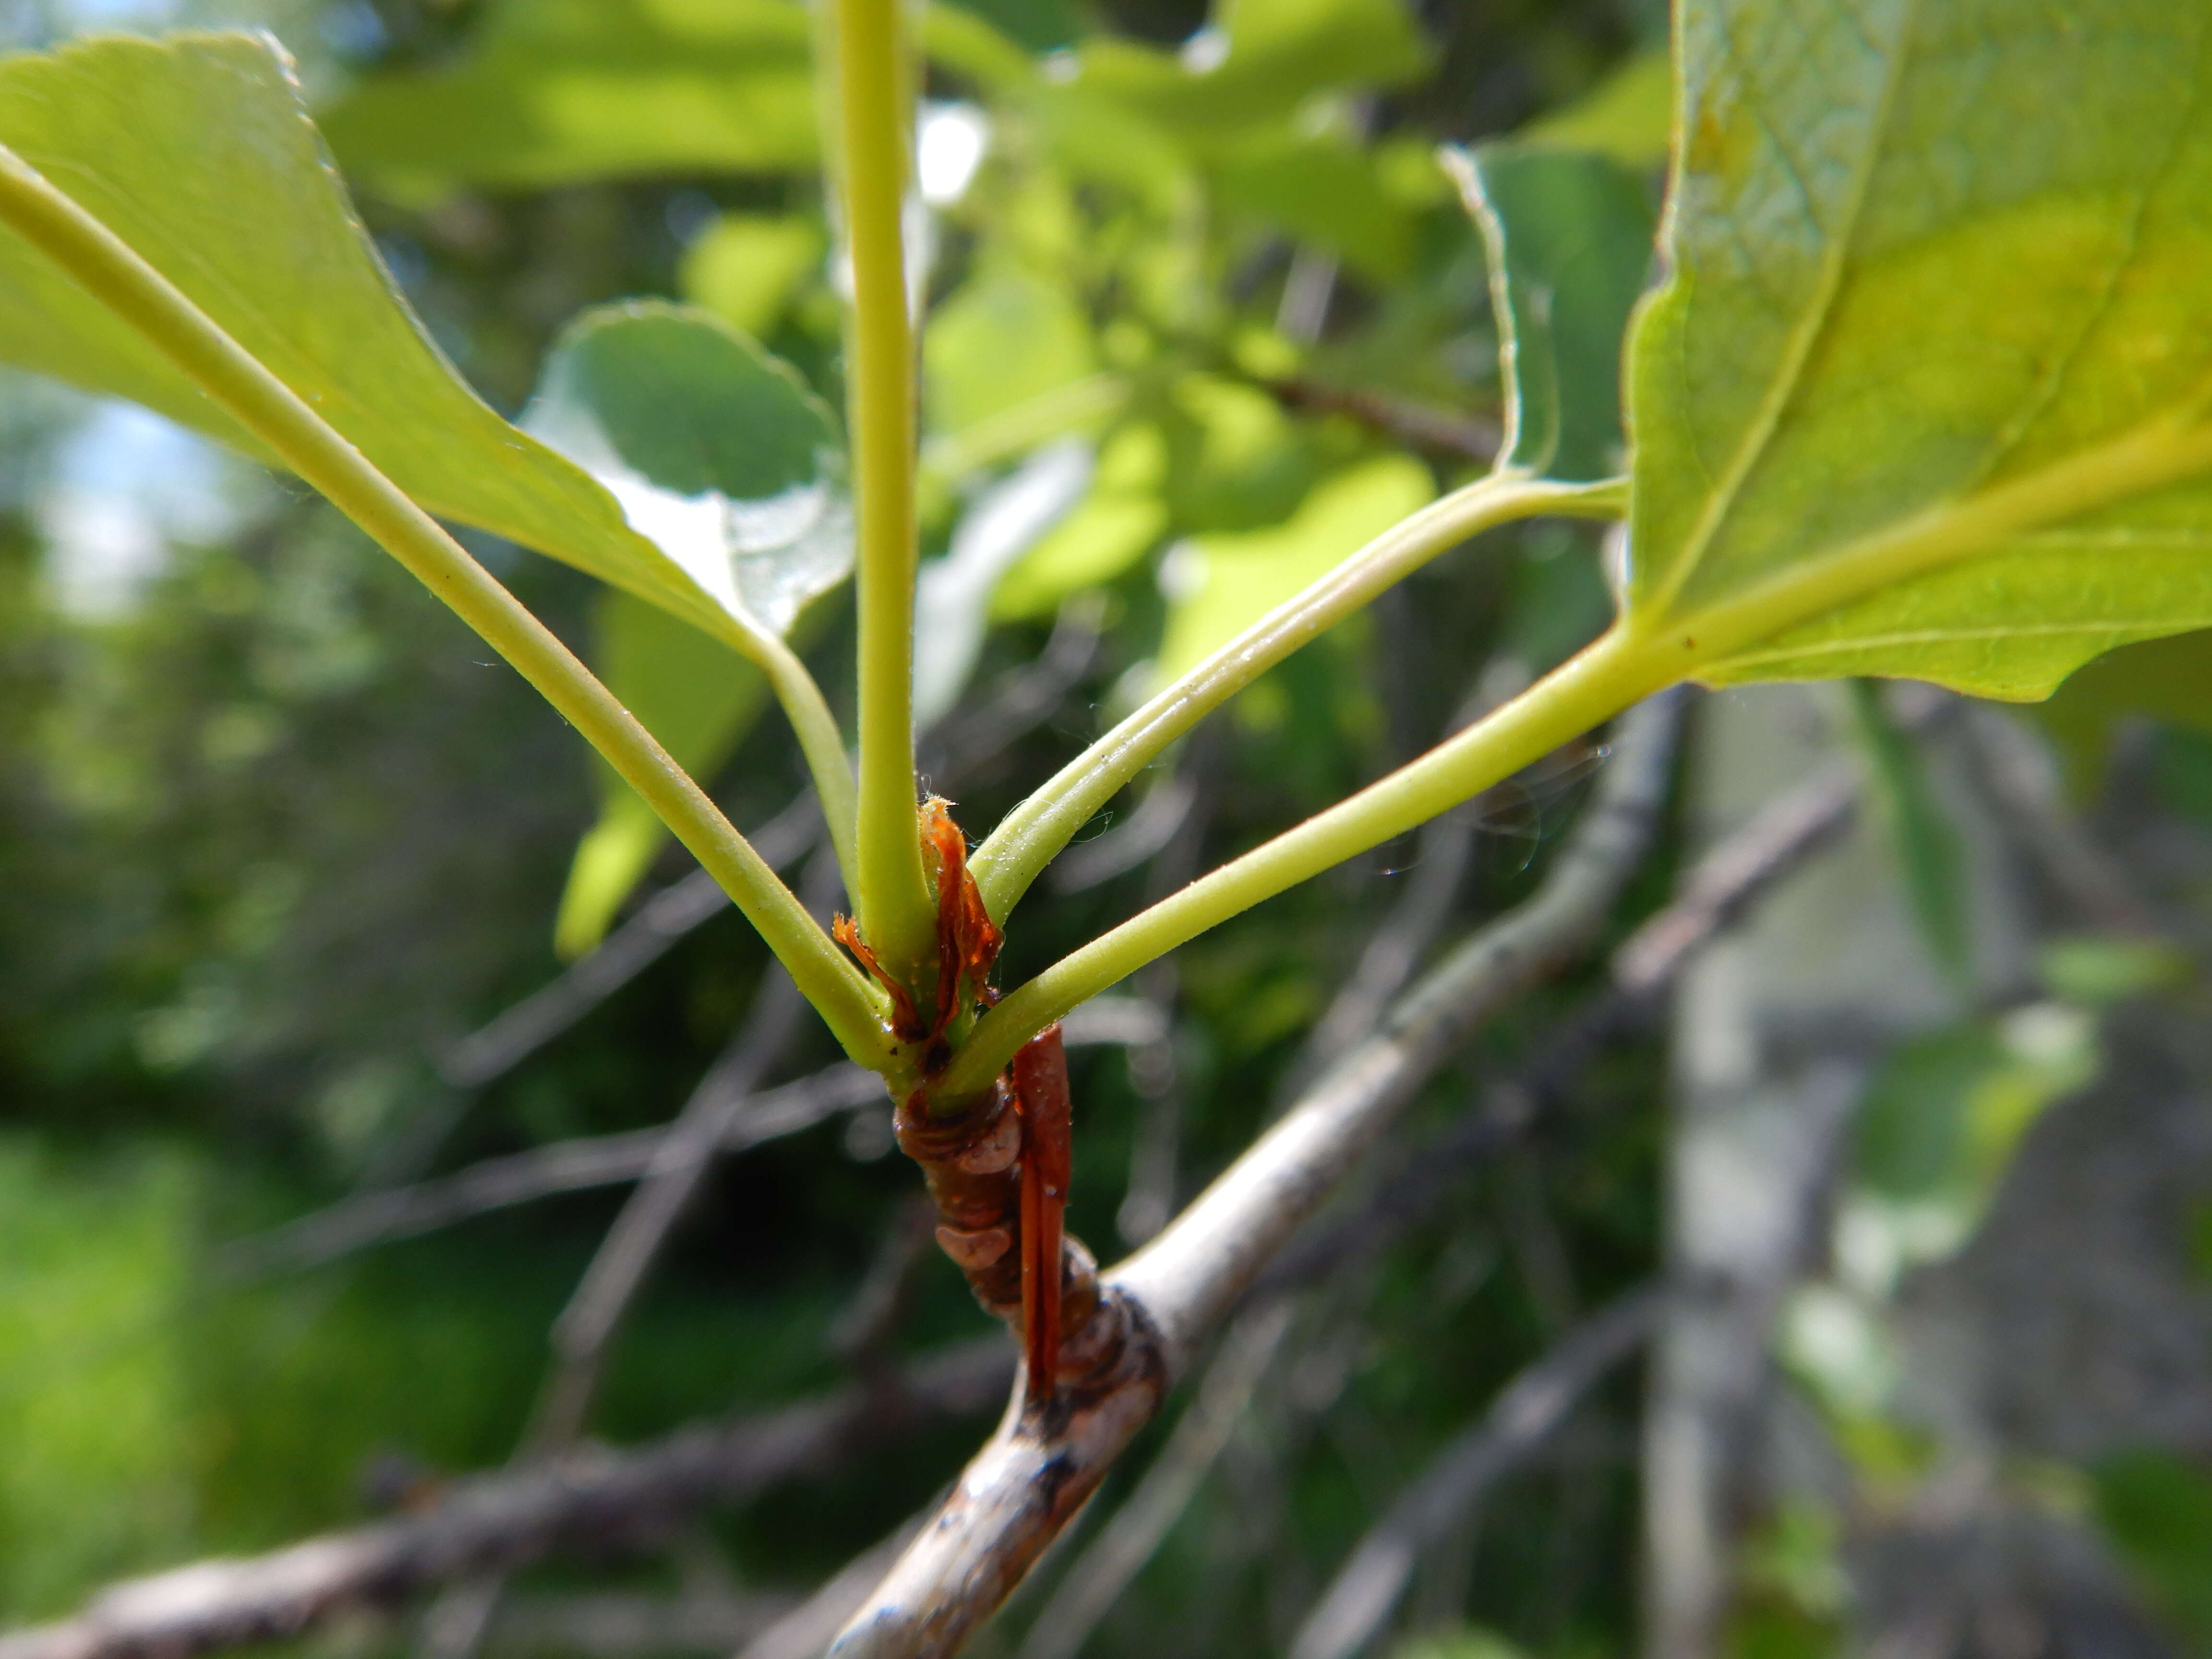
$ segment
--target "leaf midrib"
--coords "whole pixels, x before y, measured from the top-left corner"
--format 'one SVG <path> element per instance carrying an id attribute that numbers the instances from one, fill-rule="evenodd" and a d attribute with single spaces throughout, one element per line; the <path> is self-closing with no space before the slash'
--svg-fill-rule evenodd
<path id="1" fill-rule="evenodd" d="M 2212 468 L 2212 426 L 2201 420 L 2206 392 L 2200 392 L 2100 446 L 2075 453 L 2058 463 L 1954 501 L 1937 504 L 1876 532 L 1805 560 L 1735 596 L 1680 617 L 1648 617 L 1632 629 L 1685 653 L 1692 672 L 1734 660 L 1738 652 L 1881 590 L 1993 550 L 2008 538 L 2045 530 L 2100 508 L 2185 481 Z"/>
<path id="2" fill-rule="evenodd" d="M 1804 317 L 1790 330 L 1789 348 L 1759 410 L 1723 470 L 1703 513 L 1656 591 L 1640 607 L 1656 617 L 1665 615 L 1702 562 L 1750 474 L 1765 452 L 1786 409 L 1795 397 L 1814 347 L 1828 329 L 1871 179 L 1887 136 L 1897 88 L 1911 56 L 1911 43 L 1918 18 L 1918 0 L 1901 0 L 1893 54 L 1885 61 L 1881 96 L 1869 121 L 1869 132 L 1837 229 L 1823 255 L 1821 275 Z M 1724 21 L 1729 58 L 1740 65 L 1744 58 Z M 1686 110 L 1680 130 L 1689 131 Z M 1775 146 L 1789 160 L 1777 137 Z"/>

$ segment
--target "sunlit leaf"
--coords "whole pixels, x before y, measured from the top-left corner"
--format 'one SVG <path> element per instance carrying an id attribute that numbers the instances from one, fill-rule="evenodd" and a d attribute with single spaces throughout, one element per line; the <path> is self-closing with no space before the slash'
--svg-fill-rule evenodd
<path id="1" fill-rule="evenodd" d="M 1096 365 L 1087 319 L 1066 286 L 1025 269 L 999 264 L 982 271 L 938 308 L 928 321 L 924 344 L 928 421 L 933 432 L 954 434 L 1088 375 Z"/>
<path id="2" fill-rule="evenodd" d="M 1426 468 L 1406 456 L 1385 456 L 1357 465 L 1317 484 L 1293 517 L 1273 529 L 1196 538 L 1176 547 L 1162 574 L 1170 608 L 1156 672 L 1164 682 L 1179 675 L 1271 610 L 1326 573 L 1362 544 L 1433 499 L 1434 485 Z"/>
<path id="3" fill-rule="evenodd" d="M 1071 86 L 1107 97 L 1194 140 L 1218 138 L 1258 122 L 1291 116 L 1319 93 L 1399 84 L 1420 73 L 1427 60 L 1426 47 L 1401 0 L 1220 0 L 1209 25 L 1175 53 L 1121 38 L 1096 37 L 1081 44 Z"/>
<path id="4" fill-rule="evenodd" d="M 687 551 L 672 558 L 625 520 L 623 506 L 574 464 L 504 422 L 473 394 L 425 335 L 371 248 L 301 108 L 289 62 L 266 37 L 194 34 L 157 42 L 118 36 L 0 61 L 0 136 L 156 267 L 425 508 L 552 555 L 736 641 L 745 630 L 731 611 L 732 580 Z M 0 359 L 94 390 L 131 398 L 258 457 L 264 453 L 140 336 L 77 289 L 29 244 L 0 233 Z"/>
<path id="5" fill-rule="evenodd" d="M 717 217 L 686 248 L 678 275 L 683 296 L 744 333 L 759 338 L 778 324 L 809 276 L 821 268 L 826 251 L 826 237 L 817 223 L 799 216 L 731 214 Z"/>
<path id="6" fill-rule="evenodd" d="M 1312 483 L 1315 468 L 1297 425 L 1273 396 L 1250 385 L 1211 375 L 1192 374 L 1173 386 L 1160 416 L 1168 449 L 1166 496 L 1178 529 L 1235 531 L 1279 524 L 1295 507 Z"/>
<path id="7" fill-rule="evenodd" d="M 1589 481 L 1620 470 L 1620 342 L 1650 269 L 1655 216 L 1646 185 L 1638 174 L 1601 155 L 1511 144 L 1486 145 L 1455 157 L 1454 165 L 1487 248 L 1510 421 L 1503 463 L 1564 479 Z"/>
<path id="8" fill-rule="evenodd" d="M 1536 120 L 1515 135 L 1522 142 L 1542 146 L 1596 152 L 1637 169 L 1656 168 L 1668 159 L 1674 110 L 1674 76 L 1668 53 L 1655 50 L 1633 58 L 1582 98 Z"/>
<path id="9" fill-rule="evenodd" d="M 606 307 L 579 318 L 549 355 L 541 388 L 523 417 L 523 426 L 582 465 L 617 498 L 629 520 L 678 562 L 728 612 L 772 635 L 787 634 L 806 605 L 846 578 L 854 561 L 852 511 L 836 420 L 787 368 L 704 312 L 649 301 Z M 722 763 L 758 712 L 766 681 L 723 644 L 652 608 L 618 598 L 601 608 L 597 666 L 611 688 L 687 769 L 704 774 Z M 658 817 L 610 772 L 602 770 L 602 816 L 579 847 L 556 927 L 556 946 L 571 957 L 594 945 L 667 839 Z"/>
<path id="10" fill-rule="evenodd" d="M 1630 373 L 1636 450 L 1630 612 L 1728 681 L 1868 672 L 1913 676 L 2002 697 L 2041 696 L 2080 662 L 2114 645 L 2212 623 L 2212 423 L 2204 419 L 2212 377 L 2212 124 L 2206 118 L 2212 15 L 2201 7 L 2087 0 L 2056 10 L 2035 0 L 1917 9 L 1896 0 L 1701 0 L 1680 10 L 1681 137 L 1666 249 L 1671 280 L 1637 325 Z"/>
<path id="11" fill-rule="evenodd" d="M 991 597 L 990 615 L 998 621 L 1048 617 L 1068 596 L 1119 577 L 1158 544 L 1168 520 L 1160 493 L 1167 466 L 1165 440 L 1157 426 L 1138 424 L 1125 427 L 1109 440 L 1101 451 L 1088 495 L 1007 571 Z"/>
<path id="12" fill-rule="evenodd" d="M 520 187 L 632 174 L 705 170 L 785 171 L 812 164 L 819 145 L 810 73 L 811 22 L 799 0 L 500 0 L 489 8 L 469 48 L 453 62 L 374 76 L 322 112 L 322 122 L 340 159 L 404 193 L 430 192 L 455 183 Z"/>

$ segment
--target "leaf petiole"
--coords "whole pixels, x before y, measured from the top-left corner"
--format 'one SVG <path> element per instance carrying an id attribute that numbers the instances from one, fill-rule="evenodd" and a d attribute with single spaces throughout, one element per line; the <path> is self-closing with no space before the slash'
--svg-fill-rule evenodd
<path id="1" fill-rule="evenodd" d="M 1419 567 L 1478 532 L 1510 521 L 1547 514 L 1607 520 L 1620 517 L 1627 502 L 1625 480 L 1574 485 L 1498 471 L 1452 493 L 1393 526 L 1152 697 L 1016 807 L 977 848 L 969 862 L 992 918 L 1001 925 L 1029 886 L 1089 819 L 1167 745 L 1272 666 Z"/>
<path id="2" fill-rule="evenodd" d="M 837 866 L 848 889 L 856 888 L 856 793 L 852 763 L 836 719 L 819 685 L 788 643 L 769 629 L 750 626 L 741 618 L 729 617 L 726 625 L 741 635 L 731 642 L 763 673 L 794 732 L 821 806 Z"/>
<path id="3" fill-rule="evenodd" d="M 936 1086 L 946 1098 L 960 1098 L 985 1088 L 1029 1036 L 1139 968 L 1240 912 L 1442 813 L 1595 726 L 1678 677 L 1648 641 L 1617 628 L 1504 707 L 1420 758 L 1295 828 L 1212 872 L 1073 953 L 1011 993 L 985 1015 Z"/>

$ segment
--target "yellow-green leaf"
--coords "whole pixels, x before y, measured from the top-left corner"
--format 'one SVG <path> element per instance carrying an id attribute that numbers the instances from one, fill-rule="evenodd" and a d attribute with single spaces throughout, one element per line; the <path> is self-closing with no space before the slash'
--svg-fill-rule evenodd
<path id="1" fill-rule="evenodd" d="M 939 307 L 928 321 L 924 346 L 930 430 L 953 434 L 1088 375 L 1096 366 L 1088 320 L 1077 300 L 1064 284 L 1012 264 L 995 264 L 983 270 Z"/>
<path id="2" fill-rule="evenodd" d="M 0 137 L 155 267 L 425 508 L 554 556 L 738 644 L 755 624 L 730 609 L 730 583 L 688 568 L 630 526 L 615 497 L 572 462 L 501 419 L 471 391 L 422 331 L 372 248 L 305 112 L 288 58 L 265 35 L 182 34 L 158 41 L 116 35 L 0 60 Z M 131 398 L 263 459 L 264 453 L 142 337 L 75 287 L 44 255 L 10 233 L 0 233 L 0 358 L 94 391 Z"/>
<path id="3" fill-rule="evenodd" d="M 1435 487 L 1425 467 L 1407 457 L 1392 454 L 1361 463 L 1317 484 L 1294 515 L 1273 529 L 1194 538 L 1175 549 L 1162 579 L 1170 596 L 1170 616 L 1157 666 L 1159 678 L 1170 681 L 1334 567 L 1368 541 L 1433 499 Z"/>
<path id="4" fill-rule="evenodd" d="M 1094 37 L 1077 48 L 1078 70 L 1069 84 L 1085 94 L 1099 94 L 1190 139 L 1201 142 L 1234 134 L 1253 124 L 1291 116 L 1318 93 L 1398 84 L 1416 76 L 1427 62 L 1427 48 L 1402 0 L 1219 0 L 1209 24 L 1176 53 L 1115 37 Z"/>
<path id="5" fill-rule="evenodd" d="M 1654 169 L 1668 158 L 1674 105 L 1672 66 L 1667 52 L 1654 50 L 1630 59 L 1581 98 L 1520 130 L 1516 138 L 1531 144 L 1595 152 L 1636 169 Z"/>
<path id="6" fill-rule="evenodd" d="M 1680 135 L 1665 253 L 1673 275 L 1633 335 L 1630 380 L 1635 450 L 1629 621 L 1704 678 L 1725 681 L 1870 673 L 1919 677 L 1998 697 L 2039 697 L 2075 665 L 2112 646 L 2212 623 L 2212 9 L 2134 0 L 1972 0 L 1936 7 L 1889 0 L 1692 0 L 1680 11 Z"/>
<path id="7" fill-rule="evenodd" d="M 732 214 L 719 216 L 686 248 L 678 276 L 684 296 L 746 334 L 757 337 L 768 334 L 781 319 L 810 276 L 820 269 L 826 252 L 826 238 L 818 223 L 799 216 Z"/>
<path id="8" fill-rule="evenodd" d="M 1166 528 L 1168 514 L 1160 494 L 1167 468 L 1166 439 L 1157 426 L 1140 422 L 1121 428 L 1103 445 L 1087 496 L 1006 573 L 990 598 L 989 614 L 994 620 L 1005 621 L 1049 616 L 1069 595 L 1119 577 L 1158 544 Z"/>
<path id="9" fill-rule="evenodd" d="M 451 63 L 373 76 L 322 113 L 339 157 L 401 194 L 430 194 L 456 183 L 523 188 L 611 176 L 699 170 L 784 171 L 811 166 L 819 145 L 810 73 L 811 21 L 798 0 L 505 0 L 489 8 L 470 48 Z"/>

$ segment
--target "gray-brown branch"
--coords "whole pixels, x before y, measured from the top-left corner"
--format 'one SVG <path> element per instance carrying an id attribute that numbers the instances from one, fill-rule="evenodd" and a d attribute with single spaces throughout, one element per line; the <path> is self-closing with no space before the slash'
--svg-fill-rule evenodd
<path id="1" fill-rule="evenodd" d="M 841 1659 L 950 1655 L 1001 1603 L 1151 1416 L 1197 1348 L 1269 1260 L 1388 1127 L 1431 1072 L 1483 1018 L 1589 944 L 1647 849 L 1666 797 L 1681 694 L 1654 697 L 1622 720 L 1614 759 L 1537 895 L 1461 945 L 1401 999 L 1379 1031 L 1332 1066 L 1316 1088 L 1151 1243 L 1103 1279 L 1097 1335 L 1102 1362 L 1081 1386 L 1065 1387 L 1048 1411 L 1012 1415 L 964 1472 L 944 1508 L 905 1553 L 831 1650 Z"/>
<path id="2" fill-rule="evenodd" d="M 659 1540 L 702 1509 L 746 1500 L 781 1484 L 820 1474 L 931 1422 L 980 1416 L 1000 1401 L 1015 1367 L 1010 1344 L 997 1334 L 896 1372 L 887 1386 L 853 1387 L 781 1409 L 683 1430 L 654 1444 L 622 1453 L 584 1449 L 528 1469 L 453 1481 L 422 1511 L 313 1538 L 261 1557 L 213 1559 L 108 1588 L 72 1619 L 0 1636 L 0 1659 L 180 1659 L 249 1643 L 297 1637 L 343 1609 L 394 1606 L 423 1591 L 475 1575 L 508 1571 L 557 1552 L 598 1553 Z"/>
<path id="3" fill-rule="evenodd" d="M 0 1638 L 0 1659 L 174 1659 L 301 1632 L 344 1607 L 389 1604 L 487 1568 L 517 1566 L 563 1548 L 605 1547 L 597 1526 L 619 1534 L 662 1516 L 672 1522 L 711 1504 L 738 1501 L 779 1480 L 807 1474 L 855 1453 L 925 1417 L 975 1414 L 997 1402 L 1013 1369 L 1011 1350 L 996 1338 L 909 1371 L 890 1397 L 890 1422 L 874 1424 L 859 1392 L 720 1427 L 696 1428 L 628 1454 L 582 1455 L 549 1471 L 478 1476 L 453 1485 L 423 1514 L 307 1541 L 264 1557 L 204 1563 L 103 1591 L 78 1617 Z M 1850 820 L 1856 772 L 1822 776 L 1774 802 L 1693 867 L 1675 899 L 1615 951 L 1607 1007 L 1657 994 L 1693 954 Z M 538 1196 L 635 1180 L 665 1131 L 654 1129 L 572 1142 L 484 1164 L 398 1194 L 403 1211 L 344 1205 L 245 1244 L 292 1261 L 319 1260 L 379 1238 L 403 1237 Z M 842 1063 L 757 1097 L 724 1147 L 732 1151 L 809 1127 L 840 1111 L 882 1103 L 882 1082 L 873 1073 Z M 1288 1286 L 1348 1247 L 1364 1218 L 1379 1225 L 1421 1208 L 1419 1195 L 1391 1188 L 1345 1225 L 1276 1261 L 1267 1281 Z M 1068 1019 L 1069 1043 L 1156 1041 L 1158 1012 L 1126 999 L 1100 999 Z M 1547 1077 L 1568 1075 L 1590 1051 L 1573 1022 L 1553 1038 L 1533 1069 Z M 1424 1166 L 1453 1166 L 1495 1142 L 1486 1131 L 1462 1148 L 1453 1136 L 1422 1157 Z M 757 1459 L 758 1448 L 789 1433 L 787 1465 Z M 1431 990 L 1449 963 L 1422 983 Z"/>
<path id="4" fill-rule="evenodd" d="M 352 1198 L 222 1247 L 216 1261 L 227 1272 L 249 1276 L 317 1266 L 371 1246 L 413 1237 L 494 1212 L 550 1197 L 635 1182 L 651 1167 L 670 1128 L 655 1127 L 559 1141 L 524 1152 L 483 1160 L 447 1176 Z M 715 1148 L 725 1157 L 811 1128 L 842 1113 L 885 1104 L 880 1076 L 850 1061 L 841 1061 L 800 1079 L 750 1097 Z M 1102 996 L 1079 1008 L 1062 1023 L 1069 1048 L 1098 1044 L 1139 1046 L 1161 1041 L 1165 1027 L 1158 1011 L 1133 998 Z"/>

